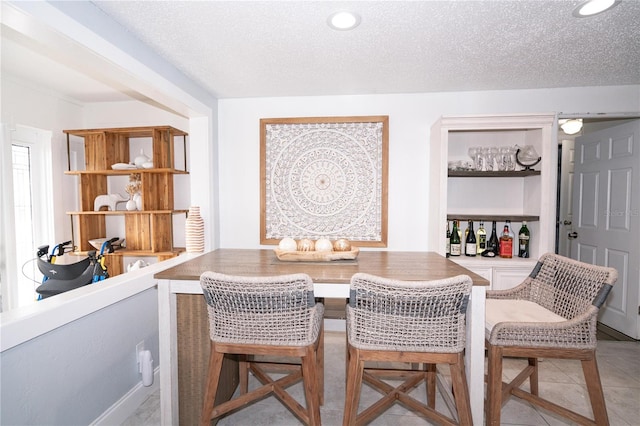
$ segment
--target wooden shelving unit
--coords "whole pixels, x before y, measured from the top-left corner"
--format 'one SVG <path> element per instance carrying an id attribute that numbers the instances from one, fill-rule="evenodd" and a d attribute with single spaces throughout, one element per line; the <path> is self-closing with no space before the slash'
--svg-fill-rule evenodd
<path id="1" fill-rule="evenodd" d="M 173 216 L 177 214 L 187 214 L 187 209 L 174 209 L 174 175 L 188 174 L 186 163 L 186 141 L 187 133 L 169 126 L 153 126 L 149 127 L 66 130 L 68 153 L 70 153 L 70 137 L 79 137 L 83 139 L 85 163 L 84 170 L 71 170 L 71 160 L 65 174 L 77 176 L 79 187 L 79 211 L 66 212 L 74 219 L 73 234 L 74 244 L 81 253 L 93 249 L 88 240 L 106 237 L 106 216 L 121 216 L 124 221 L 126 249 L 117 251 L 109 255 L 107 261 L 110 275 L 114 276 L 125 271 L 122 264 L 124 256 L 144 257 L 149 256 L 162 260 L 175 256 L 185 249 L 173 246 Z M 138 211 L 128 211 L 124 210 L 110 211 L 106 210 L 94 211 L 94 201 L 97 196 L 108 193 L 108 178 L 116 176 L 125 176 L 139 173 L 141 184 L 142 208 Z M 130 142 L 131 138 L 150 138 L 152 145 L 152 159 L 154 167 L 149 169 L 112 170 L 111 165 L 119 163 L 130 163 L 131 151 Z M 182 142 L 185 155 L 185 162 L 182 168 L 177 168 L 175 162 L 175 142 Z"/>

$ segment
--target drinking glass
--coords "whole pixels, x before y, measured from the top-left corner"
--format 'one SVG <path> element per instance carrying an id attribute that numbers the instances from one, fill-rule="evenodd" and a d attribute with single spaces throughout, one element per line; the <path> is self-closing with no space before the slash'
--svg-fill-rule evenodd
<path id="1" fill-rule="evenodd" d="M 474 167 L 476 171 L 480 171 L 483 170 L 483 165 L 484 159 L 482 155 L 482 148 L 480 147 L 470 147 L 468 151 L 469 156 L 473 159 Z"/>
<path id="2" fill-rule="evenodd" d="M 506 170 L 510 171 L 514 171 L 516 167 L 516 154 L 517 148 L 514 146 L 510 146 L 512 147 L 507 147 L 506 154 L 507 155 L 506 160 Z"/>
<path id="3" fill-rule="evenodd" d="M 499 171 L 505 171 L 507 166 L 508 156 L 508 147 L 502 147 L 498 148 L 498 153 L 496 157 L 497 166 Z"/>
<path id="4" fill-rule="evenodd" d="M 485 170 L 488 171 L 493 171 L 494 169 L 495 156 L 498 151 L 497 148 L 493 147 L 487 147 L 483 148 L 483 154 L 485 166 Z"/>

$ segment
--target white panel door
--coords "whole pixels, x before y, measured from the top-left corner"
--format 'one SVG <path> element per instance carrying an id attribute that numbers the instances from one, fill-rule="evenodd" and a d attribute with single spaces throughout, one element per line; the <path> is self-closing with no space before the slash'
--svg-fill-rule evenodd
<path id="1" fill-rule="evenodd" d="M 639 306 L 640 280 L 640 154 L 640 119 L 620 125 L 595 132 L 576 138 L 573 205 L 573 224 L 578 237 L 572 241 L 571 257 L 588 263 L 615 267 L 618 271 L 618 279 L 601 313 L 600 322 L 637 340 L 640 334 Z"/>
<path id="2" fill-rule="evenodd" d="M 564 139 L 561 143 L 561 170 L 559 207 L 558 224 L 558 254 L 571 258 L 571 252 L 570 235 L 573 231 L 572 193 L 573 193 L 575 152 L 575 140 L 571 139 Z"/>

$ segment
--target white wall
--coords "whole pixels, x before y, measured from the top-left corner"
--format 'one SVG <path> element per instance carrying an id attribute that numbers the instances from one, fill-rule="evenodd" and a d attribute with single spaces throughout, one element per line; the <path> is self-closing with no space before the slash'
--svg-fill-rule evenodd
<path id="1" fill-rule="evenodd" d="M 135 346 L 143 340 L 157 362 L 159 356 L 157 290 L 152 288 L 122 301 L 90 314 L 65 326 L 53 330 L 1 353 L 2 373 L 1 377 L 2 403 L 0 422 L 6 425 L 72 425 L 89 424 L 138 384 L 141 378 L 137 370 Z"/>
<path id="2" fill-rule="evenodd" d="M 63 175 L 67 164 L 66 145 L 66 139 L 62 133 L 62 129 L 81 128 L 83 124 L 83 106 L 72 100 L 66 99 L 55 93 L 31 85 L 27 82 L 2 76 L 2 122 L 9 125 L 10 129 L 18 124 L 51 131 L 52 135 L 51 147 L 52 159 L 51 180 L 54 188 L 63 188 L 73 184 L 73 178 Z M 54 198 L 54 211 L 49 213 L 54 217 L 55 241 L 61 241 L 71 233 L 70 221 L 65 214 L 65 209 L 72 201 L 72 195 L 68 192 L 59 192 Z"/>
<path id="3" fill-rule="evenodd" d="M 227 248 L 259 248 L 260 212 L 259 150 L 260 146 L 259 123 L 260 118 L 332 116 L 389 115 L 389 167 L 388 248 L 395 250 L 427 250 L 427 224 L 430 219 L 428 158 L 429 150 L 430 126 L 442 115 L 513 113 L 534 113 L 640 112 L 640 86 L 621 86 L 617 87 L 580 88 L 479 92 L 465 92 L 385 95 L 278 98 L 225 99 L 219 101 L 219 152 L 218 163 L 220 171 L 220 246 Z"/>

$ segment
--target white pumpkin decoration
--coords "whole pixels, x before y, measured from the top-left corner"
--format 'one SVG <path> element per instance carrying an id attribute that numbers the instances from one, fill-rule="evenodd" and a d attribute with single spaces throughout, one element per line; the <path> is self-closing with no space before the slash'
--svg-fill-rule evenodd
<path id="1" fill-rule="evenodd" d="M 319 238 L 315 243 L 315 250 L 318 252 L 329 252 L 333 251 L 333 245 L 332 243 L 329 239 L 325 238 Z"/>
<path id="2" fill-rule="evenodd" d="M 296 251 L 297 249 L 297 245 L 296 241 L 292 238 L 288 237 L 284 237 L 279 243 L 279 249 L 285 251 Z"/>

